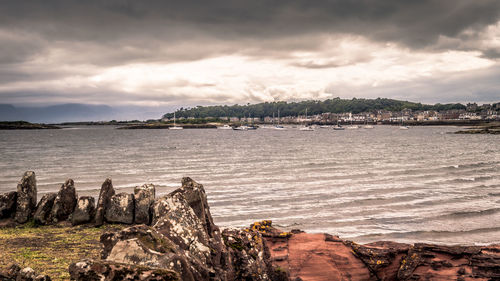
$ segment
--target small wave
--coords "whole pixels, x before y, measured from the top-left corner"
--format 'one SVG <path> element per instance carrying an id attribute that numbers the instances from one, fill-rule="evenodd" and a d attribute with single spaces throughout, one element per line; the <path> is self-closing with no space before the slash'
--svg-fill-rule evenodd
<path id="1" fill-rule="evenodd" d="M 493 208 L 489 209 L 473 211 L 463 211 L 453 212 L 449 214 L 446 214 L 434 217 L 435 218 L 457 218 L 474 217 L 479 216 L 490 215 L 495 214 L 500 212 L 500 208 Z"/>
<path id="2" fill-rule="evenodd" d="M 459 236 L 469 234 L 485 233 L 496 232 L 500 232 L 500 227 L 487 227 L 485 228 L 480 228 L 469 230 L 447 231 L 449 230 L 431 230 L 409 231 L 399 231 L 379 233 L 363 234 L 365 235 L 355 236 L 358 238 L 374 238 L 378 237 L 391 238 L 397 238 L 395 239 L 415 237 L 434 236 L 438 235 L 441 236 Z"/>

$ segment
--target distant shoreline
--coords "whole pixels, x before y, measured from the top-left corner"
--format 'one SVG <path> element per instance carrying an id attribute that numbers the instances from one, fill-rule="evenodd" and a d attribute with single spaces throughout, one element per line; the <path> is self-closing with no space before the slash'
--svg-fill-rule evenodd
<path id="1" fill-rule="evenodd" d="M 0 130 L 26 130 L 47 129 L 61 129 L 61 127 L 55 125 L 43 124 L 33 123 L 22 121 L 0 121 Z"/>
<path id="2" fill-rule="evenodd" d="M 118 126 L 117 129 L 167 129 L 174 126 L 174 123 L 156 122 L 119 121 L 93 122 L 69 122 L 52 124 L 36 123 L 32 123 L 24 121 L 0 121 L 0 130 L 21 130 L 44 129 L 61 129 L 76 126 Z M 411 126 L 471 126 L 471 129 L 481 130 L 479 133 L 485 133 L 481 129 L 488 128 L 498 129 L 499 125 L 498 121 L 472 120 L 453 120 L 419 121 L 410 120 L 404 122 L 404 125 Z M 181 126 L 185 129 L 215 129 L 226 124 L 232 126 L 239 126 L 245 124 L 241 122 L 230 122 L 226 123 L 202 123 L 198 124 L 188 123 L 178 123 L 177 126 Z M 390 125 L 397 126 L 402 124 L 400 122 L 384 121 L 379 122 L 352 122 L 353 125 L 363 125 L 367 124 L 374 125 Z M 314 125 L 337 125 L 337 123 L 329 122 L 313 122 L 307 124 Z M 260 122 L 253 124 L 257 126 L 262 125 L 272 125 L 272 123 Z M 284 125 L 295 126 L 304 124 L 292 123 L 281 123 Z M 340 125 L 351 125 L 351 122 L 339 122 Z M 470 134 L 470 130 L 463 132 Z"/>

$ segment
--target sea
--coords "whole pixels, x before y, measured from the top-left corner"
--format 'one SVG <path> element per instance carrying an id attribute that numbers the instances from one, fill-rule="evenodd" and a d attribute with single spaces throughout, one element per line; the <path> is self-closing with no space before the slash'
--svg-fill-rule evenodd
<path id="1" fill-rule="evenodd" d="M 463 128 L 444 126 L 412 127 L 408 130 L 400 130 L 398 126 L 378 126 L 373 129 L 335 131 L 330 128 L 319 128 L 314 131 L 303 131 L 290 127 L 282 131 L 262 128 L 252 131 L 240 131 L 211 129 L 157 130 L 119 130 L 112 126 L 83 126 L 54 130 L 24 130 L 0 131 L 0 192 L 13 191 L 22 175 L 27 170 L 35 170 L 40 198 L 44 193 L 57 191 L 67 178 L 73 179 L 79 195 L 97 196 L 102 182 L 109 176 L 118 192 L 132 192 L 134 187 L 148 182 L 157 185 L 157 196 L 162 196 L 180 187 L 181 178 L 188 176 L 204 185 L 214 220 L 220 227 L 244 227 L 257 220 L 271 219 L 275 226 L 285 230 L 298 229 L 314 233 L 325 232 L 361 243 L 385 240 L 411 243 L 416 242 L 474 245 L 500 243 L 500 139 L 498 135 L 461 135 L 452 133 Z"/>

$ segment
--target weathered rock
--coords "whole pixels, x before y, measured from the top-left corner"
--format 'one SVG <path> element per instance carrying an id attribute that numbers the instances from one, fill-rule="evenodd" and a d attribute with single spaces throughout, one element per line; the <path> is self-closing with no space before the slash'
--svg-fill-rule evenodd
<path id="1" fill-rule="evenodd" d="M 223 238 L 228 250 L 230 258 L 230 266 L 227 271 L 228 275 L 228 280 L 280 280 L 273 275 L 275 275 L 270 261 L 270 253 L 264 242 L 260 233 L 255 231 L 242 230 L 238 229 L 225 229 L 222 233 Z"/>
<path id="2" fill-rule="evenodd" d="M 471 271 L 473 275 L 479 277 L 484 278 L 488 278 L 491 280 L 500 280 L 500 244 L 495 246 L 491 246 L 483 247 L 479 253 L 475 253 L 470 257 L 471 265 Z"/>
<path id="3" fill-rule="evenodd" d="M 72 215 L 72 225 L 77 225 L 91 222 L 94 219 L 95 215 L 95 201 L 94 197 L 88 196 L 83 196 L 78 199 L 77 204 L 74 211 Z"/>
<path id="4" fill-rule="evenodd" d="M 16 206 L 17 196 L 17 192 L 7 192 L 9 193 L 0 194 L 0 219 L 9 218 L 13 216 L 15 212 Z"/>
<path id="5" fill-rule="evenodd" d="M 102 185 L 99 196 L 96 208 L 95 221 L 96 226 L 101 226 L 104 222 L 104 218 L 106 210 L 107 209 L 109 208 L 110 200 L 113 195 L 115 195 L 115 191 L 112 184 L 112 180 L 108 178 L 109 179 L 106 179 Z"/>
<path id="6" fill-rule="evenodd" d="M 37 202 L 37 190 L 35 173 L 32 171 L 26 171 L 17 186 L 17 196 L 15 218 L 16 222 L 20 223 L 24 223 L 28 221 L 32 216 L 32 215 L 35 210 Z"/>
<path id="7" fill-rule="evenodd" d="M 462 246 L 448 246 L 425 244 L 418 243 L 409 249 L 407 254 L 403 259 L 399 270 L 397 276 L 400 280 L 416 280 L 420 279 L 433 280 L 470 280 L 474 279 L 485 280 L 496 280 L 500 279 L 500 246 L 491 246 L 482 248 L 475 246 L 466 247 Z"/>
<path id="8" fill-rule="evenodd" d="M 10 264 L 4 271 L 0 272 L 0 280 L 15 280 L 17 276 L 21 270 L 21 267 L 17 264 Z"/>
<path id="9" fill-rule="evenodd" d="M 153 205 L 155 198 L 155 186 L 152 184 L 145 184 L 140 187 L 136 187 L 134 190 L 135 210 L 135 215 L 134 222 L 137 224 L 150 224 L 152 219 L 152 213 Z"/>
<path id="10" fill-rule="evenodd" d="M 153 227 L 143 225 L 135 226 L 125 229 L 118 233 L 105 234 L 101 238 L 103 249 L 102 257 L 108 261 L 151 267 L 156 267 L 170 269 L 178 272 L 183 280 L 229 280 L 230 262 L 228 253 L 219 230 L 213 223 L 204 194 L 203 187 L 191 181 L 187 187 L 185 185 L 172 193 L 156 200 L 154 205 L 155 215 L 155 223 Z M 204 206 L 197 215 L 185 196 L 192 198 L 191 203 L 196 206 Z M 114 195 L 110 201 L 114 202 L 118 195 Z M 109 220 L 107 214 L 105 219 Z"/>
<path id="11" fill-rule="evenodd" d="M 270 249 L 271 255 L 271 260 L 274 266 L 275 274 L 284 272 L 289 276 L 290 280 L 357 280 L 362 281 L 377 280 L 376 276 L 372 274 L 362 261 L 356 257 L 351 248 L 343 243 L 341 239 L 329 235 L 319 234 L 298 233 L 287 237 L 272 236 L 264 237 L 266 243 Z"/>
<path id="12" fill-rule="evenodd" d="M 222 280 L 226 280 L 227 268 L 229 261 L 229 256 L 219 229 L 214 223 L 209 208 L 205 191 L 202 185 L 187 177 L 182 179 L 182 187 L 163 197 L 155 200 L 154 209 L 153 225 L 157 230 L 180 246 L 181 248 L 189 250 L 190 254 L 196 257 L 204 264 L 208 267 L 213 274 Z"/>
<path id="13" fill-rule="evenodd" d="M 78 280 L 143 280 L 141 276 L 149 278 L 154 267 L 178 273 L 178 278 L 185 280 L 272 280 L 276 281 L 293 280 L 368 280 L 500 280 L 500 246 L 478 247 L 444 246 L 425 244 L 410 245 L 386 241 L 361 245 L 326 234 L 309 234 L 301 231 L 283 232 L 273 227 L 271 221 L 256 222 L 246 229 L 238 230 L 225 229 L 222 233 L 213 223 L 203 186 L 185 177 L 182 187 L 171 193 L 154 201 L 153 226 L 141 225 L 129 227 L 116 233 L 107 233 L 101 236 L 103 262 L 84 261 L 73 265 L 71 276 Z M 124 201 L 130 202 L 123 193 L 112 197 L 112 202 Z M 142 270 L 147 273 L 142 274 L 137 271 Z M 115 207 L 121 204 L 111 203 Z"/>
<path id="14" fill-rule="evenodd" d="M 212 266 L 211 255 L 211 251 L 209 247 L 209 237 L 205 231 L 202 223 L 188 204 L 182 193 L 177 193 L 172 196 L 168 195 L 155 202 L 155 209 L 162 208 L 164 214 L 153 227 L 162 235 L 170 240 L 180 248 L 189 253 L 190 261 L 194 268 L 192 270 L 196 280 L 208 280 L 208 276 L 217 274 Z"/>
<path id="15" fill-rule="evenodd" d="M 52 222 L 52 213 L 51 213 L 54 203 L 55 200 L 57 196 L 57 193 L 48 193 L 44 195 L 43 195 L 37 206 L 36 210 L 34 214 L 34 219 L 36 223 L 44 225 L 48 224 Z"/>
<path id="16" fill-rule="evenodd" d="M 28 267 L 22 269 L 16 264 L 11 264 L 7 269 L 5 272 L 1 272 L 0 275 L 0 280 L 11 281 L 50 281 L 51 279 L 50 277 L 46 275 L 36 274 L 36 273 L 32 268 Z"/>
<path id="17" fill-rule="evenodd" d="M 206 280 L 206 276 L 199 275 L 200 268 L 196 268 L 201 265 L 196 263 L 196 260 L 190 261 L 191 257 L 169 239 L 165 237 L 149 226 L 143 225 L 128 227 L 116 233 L 106 233 L 101 236 L 101 241 L 103 248 L 101 258 L 111 262 L 115 262 L 140 266 L 168 269 L 179 273 L 182 280 Z"/>
<path id="18" fill-rule="evenodd" d="M 262 235 L 270 249 L 273 266 L 281 272 L 285 271 L 291 280 L 428 280 L 500 280 L 500 245 L 484 247 L 468 246 L 446 246 L 417 243 L 413 245 L 384 241 L 361 245 L 331 235 L 296 233 L 291 236 L 283 238 L 278 235 Z M 250 230 L 254 228 L 261 229 L 262 223 L 252 225 Z M 279 280 L 274 276 L 272 280 Z"/>
<path id="19" fill-rule="evenodd" d="M 77 202 L 77 196 L 73 180 L 69 178 L 61 187 L 57 194 L 53 207 L 52 212 L 53 221 L 55 222 L 67 220 L 68 218 L 73 212 Z"/>
<path id="20" fill-rule="evenodd" d="M 132 194 L 122 193 L 114 195 L 110 198 L 110 202 L 108 208 L 106 209 L 105 216 L 106 221 L 112 223 L 117 223 L 132 224 L 134 220 L 134 198 Z"/>
<path id="21" fill-rule="evenodd" d="M 170 281 L 181 280 L 175 272 L 164 269 L 152 268 L 117 263 L 106 261 L 95 261 L 85 260 L 69 265 L 69 272 L 72 280 L 91 281 L 113 281 L 124 280 L 147 281 Z"/>

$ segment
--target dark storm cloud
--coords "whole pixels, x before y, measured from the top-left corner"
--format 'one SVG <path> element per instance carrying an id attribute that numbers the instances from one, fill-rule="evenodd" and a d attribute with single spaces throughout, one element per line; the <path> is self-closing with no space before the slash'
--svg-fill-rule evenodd
<path id="1" fill-rule="evenodd" d="M 373 94 L 385 97 L 399 97 L 398 87 L 414 88 L 406 93 L 426 101 L 440 93 L 446 93 L 436 99 L 442 102 L 467 100 L 464 91 L 454 91 L 453 86 L 460 87 L 480 81 L 486 85 L 499 85 L 469 71 L 489 67 L 496 72 L 500 50 L 497 42 L 500 30 L 500 0 L 379 0 L 336 1 L 284 0 L 143 1 L 93 0 L 5 0 L 0 3 L 0 103 L 35 104 L 73 103 L 142 104 L 200 104 L 324 98 L 330 93 L 323 88 L 332 88 L 334 93 L 341 91 L 367 97 Z M 400 71 L 406 72 L 410 85 L 386 82 L 387 88 L 354 89 L 360 85 L 371 85 L 367 81 L 388 80 Z M 448 84 L 441 83 L 450 72 L 463 72 L 461 79 Z M 493 94 L 493 90 L 475 87 L 474 93 L 487 99 Z M 420 80 L 423 64 L 429 67 L 432 79 Z M 376 76 L 387 69 L 394 69 L 382 78 Z M 452 55 L 442 59 L 447 51 L 456 51 Z M 442 70 L 431 66 L 435 63 L 441 65 Z"/>
<path id="2" fill-rule="evenodd" d="M 11 31 L 30 33 L 40 37 L 44 43 L 57 42 L 77 42 L 115 50 L 117 54 L 107 58 L 118 63 L 124 60 L 139 60 L 145 58 L 191 60 L 224 52 L 237 52 L 241 49 L 267 47 L 263 41 L 313 34 L 358 34 L 374 40 L 397 42 L 411 48 L 430 48 L 442 36 L 453 38 L 458 37 L 464 31 L 478 32 L 487 25 L 498 22 L 500 14 L 500 0 L 468 0 L 404 1 L 399 0 L 379 1 L 366 0 L 352 1 L 181 1 L 73 1 L 69 0 L 49 1 L 4 1 L 0 7 L 0 27 Z M 34 52 L 29 43 L 19 41 L 21 48 L 6 47 L 17 50 L 19 56 L 29 57 Z M 309 41 L 310 44 L 298 43 L 281 46 L 282 50 L 306 49 L 319 42 Z M 181 46 L 184 42 L 188 48 L 184 53 L 167 46 Z M 222 42 L 235 41 L 221 48 Z M 202 45 L 191 45 L 185 42 L 196 42 Z M 94 52 L 84 55 L 97 57 Z M 47 45 L 39 43 L 40 50 Z M 198 46 L 200 50 L 196 51 L 193 46 Z"/>

